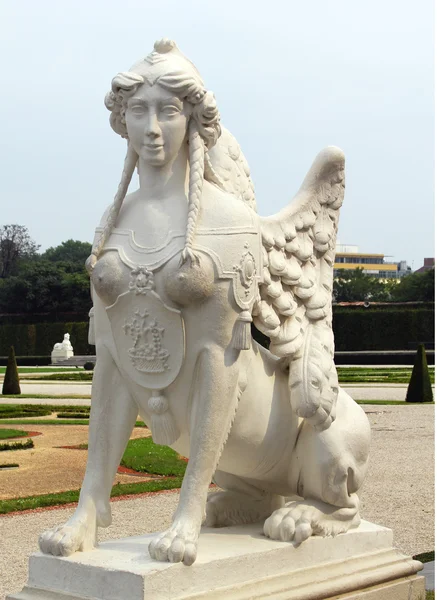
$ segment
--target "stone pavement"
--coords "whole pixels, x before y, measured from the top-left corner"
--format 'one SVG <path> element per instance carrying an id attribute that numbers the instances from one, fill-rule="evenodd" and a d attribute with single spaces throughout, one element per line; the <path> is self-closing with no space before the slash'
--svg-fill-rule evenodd
<path id="1" fill-rule="evenodd" d="M 435 561 L 433 561 L 424 564 L 424 569 L 418 574 L 425 576 L 426 584 L 426 589 L 429 590 L 434 590 L 435 588 Z"/>

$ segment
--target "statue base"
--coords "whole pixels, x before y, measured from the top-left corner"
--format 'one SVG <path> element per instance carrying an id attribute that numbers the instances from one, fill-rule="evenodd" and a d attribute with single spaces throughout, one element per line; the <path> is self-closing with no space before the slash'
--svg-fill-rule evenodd
<path id="1" fill-rule="evenodd" d="M 66 558 L 49 556 L 37 553 L 30 557 L 29 581 L 22 591 L 8 596 L 6 600 L 83 600 L 88 598 L 111 600 L 158 600 L 231 599 L 322 600 L 334 599 L 353 600 L 422 600 L 425 596 L 425 580 L 416 573 L 422 569 L 422 564 L 394 549 L 392 530 L 363 521 L 358 528 L 334 538 L 312 537 L 297 548 L 289 543 L 272 541 L 263 536 L 261 524 L 220 529 L 204 528 L 200 536 L 197 561 L 191 566 L 152 561 L 148 553 L 148 544 L 155 534 L 134 537 L 101 543 L 97 549 Z"/>
<path id="2" fill-rule="evenodd" d="M 51 354 L 51 364 L 54 365 L 60 363 L 74 356 L 74 352 L 72 350 L 64 349 L 61 349 L 57 350 L 53 350 Z"/>

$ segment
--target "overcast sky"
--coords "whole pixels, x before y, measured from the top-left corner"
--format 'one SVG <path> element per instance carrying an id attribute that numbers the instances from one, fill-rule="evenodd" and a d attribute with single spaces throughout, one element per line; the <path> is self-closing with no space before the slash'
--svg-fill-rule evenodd
<path id="1" fill-rule="evenodd" d="M 183 52 L 195 63 L 207 85 L 216 95 L 223 122 L 237 138 L 249 163 L 255 184 L 259 213 L 274 214 L 291 200 L 316 155 L 325 145 L 337 145 L 346 152 L 346 196 L 340 219 L 339 242 L 358 245 L 361 251 L 383 253 L 397 261 L 404 259 L 417 270 L 426 256 L 434 256 L 434 128 L 433 1 L 401 0 L 261 0 L 163 0 L 51 0 L 0 0 L 0 37 L 1 86 L 0 105 L 1 224 L 18 223 L 28 227 L 33 238 L 45 249 L 70 238 L 91 242 L 94 228 L 117 188 L 125 152 L 125 142 L 111 130 L 103 100 L 113 77 L 150 52 L 155 40 L 165 36 L 175 40 Z"/>

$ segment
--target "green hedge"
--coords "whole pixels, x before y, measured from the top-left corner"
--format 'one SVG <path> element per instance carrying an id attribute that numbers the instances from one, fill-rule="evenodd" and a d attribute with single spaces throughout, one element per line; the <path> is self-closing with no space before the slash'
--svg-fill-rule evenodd
<path id="1" fill-rule="evenodd" d="M 71 342 L 73 346 L 75 355 L 84 355 L 95 354 L 95 347 L 88 344 L 88 322 L 69 322 L 67 323 L 49 323 L 0 325 L 0 356 L 6 356 L 11 345 L 15 346 L 16 355 L 20 356 L 35 355 L 39 356 L 46 355 L 50 355 L 55 343 L 62 342 L 65 333 L 69 332 Z"/>
<path id="2" fill-rule="evenodd" d="M 417 343 L 434 341 L 434 310 L 428 309 L 398 309 L 394 308 L 390 310 L 385 309 L 381 310 L 354 309 L 348 310 L 343 309 L 339 310 L 334 309 L 333 323 L 335 338 L 335 350 L 340 351 L 391 350 L 401 350 L 408 349 L 411 342 Z"/>
<path id="3" fill-rule="evenodd" d="M 366 309 L 335 307 L 333 321 L 336 351 L 371 350 L 402 350 L 410 348 L 408 344 L 434 341 L 434 311 L 430 308 L 418 308 Z M 0 356 L 7 356 L 10 346 L 13 345 L 17 356 L 36 355 L 50 355 L 54 344 L 63 340 L 64 333 L 70 333 L 75 355 L 95 355 L 95 347 L 88 344 L 88 322 L 68 322 L 66 323 L 46 323 L 11 325 L 0 325 Z"/>

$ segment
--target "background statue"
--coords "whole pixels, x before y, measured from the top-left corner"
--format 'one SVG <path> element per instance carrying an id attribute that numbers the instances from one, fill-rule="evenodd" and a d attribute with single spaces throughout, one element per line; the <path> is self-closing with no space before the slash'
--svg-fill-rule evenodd
<path id="1" fill-rule="evenodd" d="M 265 520 L 264 531 L 269 538 L 301 542 L 312 535 L 335 535 L 359 524 L 358 490 L 366 472 L 370 437 L 369 422 L 360 407 L 339 387 L 334 362 L 331 303 L 335 239 L 344 190 L 344 155 L 333 146 L 320 152 L 292 203 L 272 218 L 258 217 L 248 166 L 234 137 L 221 127 L 215 100 L 194 66 L 170 40 L 161 40 L 150 55 L 114 78 L 105 101 L 113 129 L 128 141 L 125 164 L 116 197 L 102 218 L 87 265 L 91 275 L 97 360 L 92 389 L 88 463 L 77 510 L 66 524 L 40 535 L 42 552 L 65 555 L 94 546 L 97 527 L 111 524 L 109 497 L 114 476 L 139 413 L 150 427 L 155 442 L 169 445 L 189 460 L 172 526 L 149 545 L 152 558 L 193 564 L 201 525 L 221 526 Z M 250 336 L 251 321 L 271 339 L 270 351 L 261 348 Z M 140 188 L 126 196 L 131 177 L 138 166 Z M 224 490 L 207 496 L 211 479 Z"/>
<path id="2" fill-rule="evenodd" d="M 64 337 L 62 342 L 54 344 L 53 349 L 51 353 L 51 360 L 52 364 L 56 364 L 74 356 L 74 353 L 72 345 L 70 341 L 70 334 L 65 332 Z"/>

